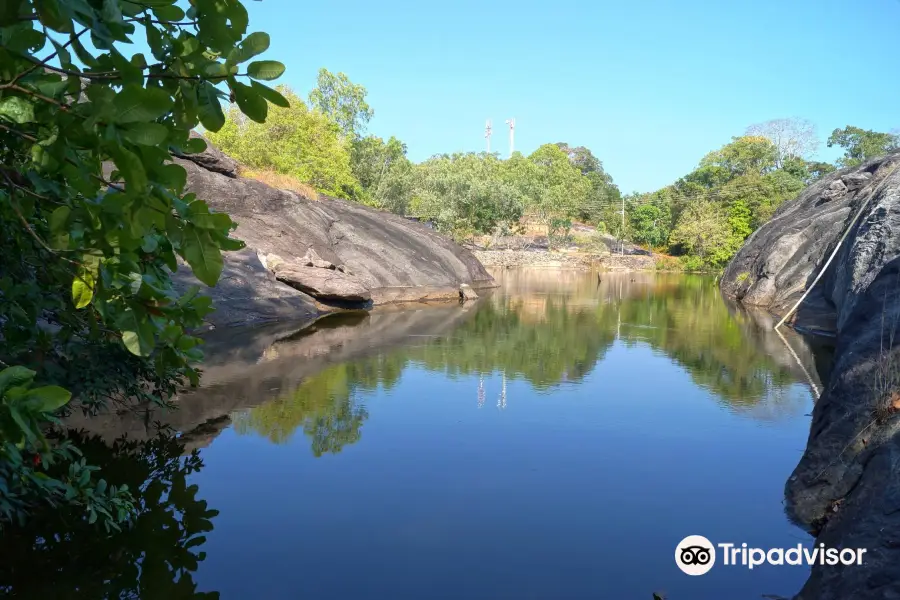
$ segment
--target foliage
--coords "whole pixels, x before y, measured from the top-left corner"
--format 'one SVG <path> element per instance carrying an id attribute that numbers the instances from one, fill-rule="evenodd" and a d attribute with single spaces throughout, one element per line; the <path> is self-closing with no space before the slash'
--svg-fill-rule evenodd
<path id="1" fill-rule="evenodd" d="M 670 186 L 649 194 L 637 194 L 626 197 L 629 230 L 628 235 L 633 241 L 656 247 L 668 247 L 669 251 L 683 256 L 682 267 L 687 270 L 717 269 L 723 267 L 751 233 L 768 220 L 782 203 L 795 197 L 807 185 L 835 168 L 830 164 L 807 160 L 797 155 L 814 147 L 814 141 L 807 139 L 808 129 L 804 122 L 779 120 L 751 127 L 749 131 L 759 134 L 735 138 L 728 144 L 704 157 L 697 168 Z"/>
<path id="2" fill-rule="evenodd" d="M 570 241 L 570 232 L 573 225 L 572 220 L 568 218 L 551 218 L 548 228 L 548 239 L 550 247 L 556 247 Z"/>
<path id="3" fill-rule="evenodd" d="M 439 229 L 459 237 L 466 237 L 474 233 L 491 233 L 495 228 L 518 220 L 521 216 L 524 202 L 521 191 L 504 179 L 504 164 L 495 155 L 470 153 L 436 156 L 417 166 L 415 193 L 409 208 L 413 215 L 426 218 L 434 222 Z"/>
<path id="4" fill-rule="evenodd" d="M 363 191 L 361 200 L 366 203 L 399 214 L 406 214 L 414 190 L 415 180 L 413 166 L 406 156 L 407 149 L 405 144 L 392 136 L 387 142 L 376 136 L 368 136 L 353 141 L 351 147 L 351 168 Z"/>
<path id="5" fill-rule="evenodd" d="M 359 194 L 359 186 L 352 172 L 349 146 L 341 140 L 339 127 L 321 112 L 309 109 L 303 101 L 287 87 L 279 85 L 278 90 L 286 102 L 284 107 L 277 105 L 271 106 L 265 123 L 259 123 L 243 118 L 239 106 L 231 105 L 224 125 L 219 132 L 210 133 L 208 138 L 222 150 L 244 164 L 255 169 L 269 169 L 281 174 L 292 176 L 326 194 L 344 198 L 352 198 Z"/>
<path id="6" fill-rule="evenodd" d="M 0 548 L 0 597 L 89 599 L 104 598 L 174 598 L 196 600 L 219 597 L 216 593 L 206 594 L 198 592 L 192 575 L 206 555 L 200 549 L 218 511 L 208 509 L 205 501 L 196 498 L 197 485 L 187 485 L 187 478 L 203 467 L 196 450 L 184 457 L 184 445 L 169 435 L 162 435 L 145 442 L 118 440 L 109 446 L 98 438 L 70 431 L 69 444 L 81 448 L 85 459 L 131 492 L 133 499 L 130 528 L 99 536 L 95 528 L 81 518 L 82 508 L 74 504 L 42 507 L 25 523 L 12 525 L 4 529 L 4 543 Z M 50 473 L 58 472 L 61 465 L 55 465 Z"/>
<path id="7" fill-rule="evenodd" d="M 235 429 L 239 434 L 257 433 L 278 444 L 283 444 L 290 440 L 296 430 L 301 428 L 312 441 L 312 451 L 316 458 L 326 453 L 338 453 L 346 445 L 355 443 L 360 438 L 360 428 L 369 415 L 364 408 L 356 405 L 353 395 L 357 388 L 370 389 L 366 382 L 375 377 L 375 386 L 383 377 L 387 389 L 399 378 L 399 369 L 392 369 L 371 360 L 336 365 L 304 380 L 298 387 L 287 394 L 235 417 Z M 396 378 L 390 378 L 391 372 Z"/>
<path id="8" fill-rule="evenodd" d="M 366 126 L 374 115 L 374 111 L 370 108 L 365 99 L 367 94 L 366 89 L 361 85 L 352 83 L 345 73 L 332 73 L 323 67 L 318 74 L 317 86 L 309 93 L 309 104 L 337 124 L 344 139 L 352 141 L 358 139 L 364 133 Z"/>
<path id="9" fill-rule="evenodd" d="M 631 239 L 637 243 L 655 247 L 667 245 L 671 230 L 671 207 L 667 202 L 664 194 L 656 193 L 640 198 L 639 202 L 628 211 L 631 229 Z"/>
<path id="10" fill-rule="evenodd" d="M 900 135 L 872 131 L 853 126 L 848 126 L 842 129 L 835 129 L 829 138 L 827 143 L 828 147 L 838 146 L 844 149 L 845 155 L 837 161 L 843 167 L 849 167 L 858 165 L 871 158 L 877 157 L 900 149 Z"/>
<path id="11" fill-rule="evenodd" d="M 0 16 L 0 297 L 0 362 L 30 367 L 40 385 L 66 385 L 89 410 L 106 401 L 134 397 L 163 404 L 179 382 L 198 380 L 199 341 L 186 333 L 210 310 L 210 301 L 195 289 L 181 296 L 169 280 L 181 257 L 204 284 L 215 285 L 223 268 L 221 252 L 243 247 L 228 235 L 235 225 L 226 214 L 212 214 L 204 201 L 184 192 L 186 172 L 171 156 L 202 151 L 206 143 L 189 135 L 200 124 L 214 132 L 225 123 L 219 100 L 231 95 L 248 118 L 264 121 L 269 102 L 283 103 L 282 95 L 259 82 L 279 76 L 284 68 L 279 62 L 253 59 L 268 48 L 269 36 L 261 31 L 247 35 L 247 12 L 238 0 L 197 0 L 185 11 L 172 0 L 86 2 L 82 0 L 17 0 L 4 3 Z M 49 413 L 25 398 L 18 383 L 5 391 L 2 408 L 12 421 L 4 424 L 3 499 L 7 514 L 20 518 L 41 506 L 73 502 L 80 518 L 93 522 L 98 516 L 109 526 L 130 517 L 127 495 L 97 480 L 70 443 L 48 450 L 43 432 Z M 153 56 L 124 55 L 139 29 Z"/>
<path id="12" fill-rule="evenodd" d="M 736 250 L 731 245 L 732 241 L 730 229 L 727 219 L 720 206 L 715 203 L 702 199 L 697 199 L 690 202 L 686 209 L 682 213 L 678 222 L 671 235 L 671 244 L 682 246 L 687 252 L 696 256 L 706 264 L 712 267 L 722 267 Z"/>

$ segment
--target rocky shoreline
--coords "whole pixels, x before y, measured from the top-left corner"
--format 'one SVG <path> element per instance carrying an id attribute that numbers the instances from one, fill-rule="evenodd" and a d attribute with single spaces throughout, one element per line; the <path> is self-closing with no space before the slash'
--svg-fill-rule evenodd
<path id="1" fill-rule="evenodd" d="M 778 210 L 771 221 L 754 233 L 728 266 L 720 282 L 723 293 L 747 305 L 763 307 L 783 317 L 810 290 L 789 322 L 799 329 L 830 331 L 836 335 L 835 359 L 824 392 L 814 407 L 807 448 L 785 487 L 788 514 L 827 547 L 868 549 L 862 566 L 813 566 L 811 576 L 795 600 L 869 600 L 900 597 L 900 355 L 895 340 L 900 320 L 900 184 L 900 154 L 894 154 L 828 175 Z M 835 250 L 834 258 L 817 284 L 809 289 Z"/>
<path id="2" fill-rule="evenodd" d="M 473 250 L 473 255 L 486 267 L 509 267 L 565 268 L 566 269 L 620 271 L 656 271 L 656 260 L 653 256 L 639 255 L 597 254 L 585 253 L 555 252 L 544 250 Z"/>

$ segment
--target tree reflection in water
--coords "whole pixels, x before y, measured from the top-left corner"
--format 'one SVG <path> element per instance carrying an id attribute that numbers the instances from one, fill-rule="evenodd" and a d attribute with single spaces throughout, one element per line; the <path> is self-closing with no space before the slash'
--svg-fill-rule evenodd
<path id="1" fill-rule="evenodd" d="M 0 546 L 0 597 L 58 599 L 210 599 L 219 597 L 219 593 L 198 591 L 192 575 L 206 555 L 201 549 L 218 511 L 209 509 L 205 501 L 197 498 L 197 485 L 187 485 L 187 477 L 203 468 L 197 450 L 183 457 L 184 445 L 166 434 L 144 442 L 117 441 L 109 446 L 98 438 L 72 433 L 76 445 L 81 448 L 88 463 L 99 466 L 104 478 L 129 486 L 139 513 L 130 527 L 105 535 L 102 528 L 89 524 L 86 516 L 69 507 L 45 507 L 24 525 L 5 528 Z"/>
<path id="2" fill-rule="evenodd" d="M 595 274 L 528 270 L 497 273 L 503 287 L 478 303 L 473 314 L 447 336 L 411 338 L 409 344 L 327 368 L 272 401 L 234 415 L 236 430 L 241 434 L 256 433 L 283 444 L 300 428 L 311 440 L 314 455 L 339 452 L 344 445 L 356 443 L 368 414 L 360 400 L 362 392 L 394 387 L 407 367 L 413 365 L 452 378 L 477 376 L 477 405 L 484 405 L 483 377 L 496 372 L 505 380 L 524 380 L 537 391 L 546 392 L 563 383 L 578 384 L 592 371 L 616 342 L 627 347 L 647 346 L 682 367 L 697 385 L 706 389 L 728 410 L 767 421 L 800 411 L 803 401 L 792 389 L 805 371 L 778 338 L 751 316 L 724 301 L 713 278 L 687 275 L 606 274 L 598 285 Z M 799 337 L 793 334 L 792 345 L 801 352 L 810 372 L 816 372 L 811 351 Z M 506 407 L 506 398 L 503 392 L 497 406 Z"/>

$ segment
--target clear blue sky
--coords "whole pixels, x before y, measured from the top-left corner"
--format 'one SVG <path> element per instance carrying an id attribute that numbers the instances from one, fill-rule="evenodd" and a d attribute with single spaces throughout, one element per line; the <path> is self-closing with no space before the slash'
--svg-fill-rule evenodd
<path id="1" fill-rule="evenodd" d="M 267 55 L 288 65 L 283 81 L 305 95 L 314 84 L 318 67 L 342 72 L 367 88 L 375 116 L 368 131 L 383 137 L 394 135 L 408 144 L 410 159 L 420 161 L 435 153 L 483 150 L 485 118 L 494 122 L 493 149 L 507 153 L 506 118 L 517 119 L 516 148 L 527 153 L 544 143 L 562 141 L 591 148 L 624 192 L 654 190 L 689 172 L 706 152 L 721 146 L 754 122 L 797 115 L 816 122 L 823 142 L 834 128 L 850 125 L 885 131 L 900 127 L 900 76 L 895 63 L 900 25 L 900 0 L 654 0 L 519 2 L 347 0 L 332 2 L 247 0 L 251 29 L 270 32 L 273 43 Z M 821 158 L 832 159 L 838 154 L 822 145 Z"/>

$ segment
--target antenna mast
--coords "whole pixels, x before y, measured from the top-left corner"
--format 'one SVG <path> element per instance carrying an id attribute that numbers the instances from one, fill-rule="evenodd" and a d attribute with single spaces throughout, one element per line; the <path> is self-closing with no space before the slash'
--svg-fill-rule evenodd
<path id="1" fill-rule="evenodd" d="M 486 122 L 485 131 L 486 144 L 487 148 L 487 153 L 490 154 L 491 150 L 492 121 L 489 118 Z"/>
<path id="2" fill-rule="evenodd" d="M 509 149 L 510 157 L 512 157 L 514 150 L 514 139 L 515 127 L 516 123 L 515 118 L 512 118 L 505 121 L 509 126 Z"/>

